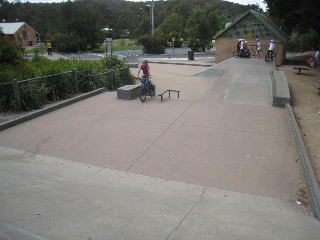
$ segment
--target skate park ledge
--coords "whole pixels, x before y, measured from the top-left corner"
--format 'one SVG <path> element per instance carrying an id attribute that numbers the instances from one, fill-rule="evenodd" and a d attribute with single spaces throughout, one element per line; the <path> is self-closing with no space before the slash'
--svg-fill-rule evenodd
<path id="1" fill-rule="evenodd" d="M 126 86 L 119 87 L 117 90 L 117 97 L 118 99 L 131 100 L 137 98 L 139 96 L 139 92 L 141 88 L 141 86 L 139 85 L 124 85 Z"/>
<path id="2" fill-rule="evenodd" d="M 273 106 L 276 107 L 285 107 L 285 104 L 288 103 L 290 104 L 290 93 L 288 83 L 288 81 L 284 72 L 282 71 L 271 71 L 272 90 Z"/>

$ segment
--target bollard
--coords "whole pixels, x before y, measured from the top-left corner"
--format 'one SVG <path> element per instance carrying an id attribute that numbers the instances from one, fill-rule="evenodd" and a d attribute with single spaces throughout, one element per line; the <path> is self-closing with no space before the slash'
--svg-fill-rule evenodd
<path id="1" fill-rule="evenodd" d="M 171 53 L 169 51 L 169 58 L 170 60 L 170 55 Z"/>

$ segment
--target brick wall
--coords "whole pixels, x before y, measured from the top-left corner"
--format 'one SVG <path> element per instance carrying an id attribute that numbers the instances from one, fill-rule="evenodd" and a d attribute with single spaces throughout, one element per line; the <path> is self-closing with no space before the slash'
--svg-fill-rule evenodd
<path id="1" fill-rule="evenodd" d="M 16 42 L 22 46 L 32 46 L 37 44 L 37 34 L 33 29 L 26 25 L 24 25 L 16 32 L 15 37 Z"/>
<path id="2" fill-rule="evenodd" d="M 238 39 L 218 38 L 216 40 L 216 62 L 218 63 L 226 60 L 233 57 L 233 54 L 236 50 L 236 46 L 238 42 Z M 281 65 L 285 59 L 285 43 L 281 42 L 277 42 L 276 45 L 276 57 L 275 64 L 277 65 Z M 256 40 L 254 39 L 247 39 L 247 44 L 250 50 L 251 54 L 251 56 L 255 55 L 256 51 Z M 261 57 L 264 57 L 269 47 L 270 40 L 260 40 L 262 47 Z"/>

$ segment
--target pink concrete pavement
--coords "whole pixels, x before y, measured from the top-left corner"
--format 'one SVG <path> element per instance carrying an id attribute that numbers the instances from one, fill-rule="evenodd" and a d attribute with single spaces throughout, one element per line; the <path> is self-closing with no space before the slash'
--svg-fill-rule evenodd
<path id="1" fill-rule="evenodd" d="M 40 117 L 0 133 L 0 146 L 18 149 L 128 172 L 217 188 L 289 200 L 296 200 L 296 192 L 303 186 L 298 164 L 296 160 L 294 143 L 291 136 L 284 110 L 266 105 L 227 103 L 225 97 L 232 79 L 240 79 L 234 76 L 261 76 L 266 79 L 272 67 L 257 59 L 243 60 L 227 62 L 211 68 L 160 64 L 151 64 L 153 77 L 159 91 L 170 88 L 182 90 L 180 100 L 173 94 L 171 99 L 166 98 L 162 103 L 159 98 L 148 99 L 144 104 L 137 99 L 130 101 L 118 100 L 115 93 L 104 93 Z M 261 84 L 244 83 L 254 87 Z M 247 98 L 254 103 L 255 99 Z M 235 96 L 242 95 L 237 92 Z"/>

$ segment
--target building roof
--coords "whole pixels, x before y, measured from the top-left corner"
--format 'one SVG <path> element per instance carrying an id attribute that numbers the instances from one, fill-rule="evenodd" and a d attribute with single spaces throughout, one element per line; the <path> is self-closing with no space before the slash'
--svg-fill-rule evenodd
<path id="1" fill-rule="evenodd" d="M 24 22 L 19 22 L 9 23 L 1 22 L 0 25 L 0 32 L 1 30 L 4 34 L 9 35 L 15 34 L 21 27 L 25 25 L 32 29 L 32 30 L 38 34 L 38 33 L 27 24 Z"/>
<path id="2" fill-rule="evenodd" d="M 256 30 L 252 28 L 257 28 L 257 33 L 252 37 L 259 38 L 271 38 L 276 39 L 285 42 L 289 39 L 288 35 L 284 32 L 272 22 L 264 15 L 253 10 L 249 10 L 236 18 L 234 22 L 230 24 L 224 29 L 223 29 L 216 34 L 213 39 L 216 39 L 223 36 L 229 36 L 235 38 L 244 38 L 243 32 L 254 31 Z M 244 26 L 240 24 L 251 17 L 256 21 L 256 25 L 260 25 L 258 27 L 248 26 Z M 241 28 L 240 30 L 234 31 L 234 28 Z"/>

